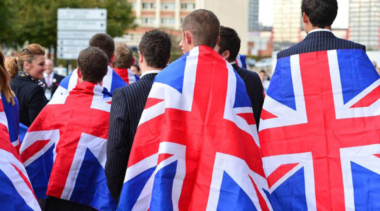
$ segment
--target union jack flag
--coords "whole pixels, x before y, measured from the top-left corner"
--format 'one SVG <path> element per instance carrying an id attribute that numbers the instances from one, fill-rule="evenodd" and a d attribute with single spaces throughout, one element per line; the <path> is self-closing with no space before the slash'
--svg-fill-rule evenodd
<path id="1" fill-rule="evenodd" d="M 239 54 L 236 59 L 235 62 L 238 66 L 244 69 L 247 69 L 246 59 L 246 55 L 241 55 Z"/>
<path id="2" fill-rule="evenodd" d="M 14 98 L 15 102 L 15 105 L 13 105 L 6 100 L 5 95 L 1 92 L 0 101 L 2 101 L 0 106 L 3 108 L 3 112 L 5 112 L 9 115 L 4 115 L 3 117 L 4 119 L 0 121 L 8 128 L 9 137 L 12 144 L 17 150 L 18 151 L 20 147 L 19 130 L 19 106 L 18 101 L 16 97 Z"/>
<path id="3" fill-rule="evenodd" d="M 63 199 L 87 205 L 99 210 L 116 210 L 116 202 L 111 196 L 108 188 L 104 169 L 106 161 L 106 146 L 108 135 L 108 127 L 110 111 L 111 95 L 104 87 L 87 82 L 82 82 L 75 87 L 66 98 L 53 98 L 50 102 L 39 115 L 28 130 L 21 147 L 21 158 L 31 179 L 32 185 L 39 199 L 45 198 L 49 196 Z"/>
<path id="4" fill-rule="evenodd" d="M 2 100 L 2 96 L 0 94 L 0 164 L 0 200 L 1 210 L 13 211 L 20 210 L 41 210 L 33 191 L 26 171 L 23 165 L 15 148 L 10 141 L 10 135 L 8 129 L 7 117 L 6 117 Z"/>
<path id="5" fill-rule="evenodd" d="M 357 49 L 345 49 L 313 52 L 296 55 L 279 59 L 265 101 L 260 123 L 260 143 L 262 148 L 264 169 L 268 182 L 271 201 L 274 210 L 380 210 L 380 204 L 378 198 L 380 190 L 380 78 L 364 51 Z"/>
<path id="6" fill-rule="evenodd" d="M 53 99 L 55 96 L 59 98 L 63 96 L 67 96 L 71 90 L 75 88 L 79 81 L 79 73 L 77 69 L 76 69 L 66 77 L 60 82 L 59 86 L 54 94 Z M 108 65 L 108 70 L 106 76 L 104 76 L 101 86 L 107 89 L 112 94 L 115 89 L 122 87 L 126 85 L 127 85 L 125 81 L 109 66 Z M 135 77 L 131 77 L 129 83 L 132 83 L 136 81 Z"/>
<path id="7" fill-rule="evenodd" d="M 210 48 L 205 46 L 195 48 L 185 55 L 171 64 L 157 75 L 140 121 L 133 145 L 118 210 L 272 210 L 267 197 L 268 189 L 263 170 L 256 128 L 250 101 L 246 92 L 244 83 L 234 70 L 232 66 Z"/>
<path id="8" fill-rule="evenodd" d="M 139 78 L 138 76 L 134 74 L 132 70 L 127 68 L 114 68 L 113 66 L 113 70 L 127 83 L 125 84 L 130 84 L 139 80 Z"/>

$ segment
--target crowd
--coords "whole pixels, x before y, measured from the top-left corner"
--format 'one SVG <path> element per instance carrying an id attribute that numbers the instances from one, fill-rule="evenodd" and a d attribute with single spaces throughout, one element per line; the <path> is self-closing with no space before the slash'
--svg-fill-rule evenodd
<path id="1" fill-rule="evenodd" d="M 269 129 L 290 125 L 285 121 L 299 121 L 304 124 L 302 117 L 295 116 L 288 118 L 293 98 L 299 110 L 299 94 L 295 87 L 302 82 L 294 81 L 297 73 L 287 71 L 295 68 L 294 60 L 301 61 L 301 66 L 321 68 L 322 56 L 315 52 L 348 49 L 366 51 L 364 46 L 335 38 L 330 30 L 337 13 L 337 4 L 335 0 L 302 0 L 303 22 L 308 35 L 300 44 L 279 53 L 279 60 L 269 89 L 269 77 L 265 71 L 256 73 L 238 66 L 235 61 L 239 53 L 241 42 L 238 34 L 232 28 L 221 26 L 217 17 L 210 11 L 201 9 L 190 13 L 183 21 L 181 46 L 184 56 L 170 64 L 172 42 L 167 33 L 159 30 L 145 32 L 138 47 L 138 59 L 134 58 L 132 50 L 124 43 L 115 43 L 108 34 L 95 34 L 89 42 L 89 47 L 81 51 L 77 60 L 78 68 L 65 78 L 53 72 L 53 62 L 45 57 L 45 49 L 38 44 L 27 45 L 18 54 L 17 58 L 7 58 L 0 52 L 0 123 L 1 141 L 6 137 L 14 150 L 0 142 L 0 149 L 6 149 L 23 164 L 26 187 L 22 192 L 33 192 L 36 198 L 21 194 L 22 199 L 32 210 L 155 210 L 185 209 L 190 210 L 222 209 L 227 210 L 248 210 L 252 208 L 288 210 L 286 203 L 298 203 L 291 200 L 302 200 L 285 194 L 302 194 L 287 191 L 271 195 L 262 193 L 269 186 L 258 181 L 266 180 L 269 163 L 261 160 L 275 151 L 267 148 L 272 144 L 277 145 L 283 150 L 299 149 L 300 143 L 291 141 L 289 146 L 280 141 L 272 141 L 277 137 L 287 141 L 289 137 L 297 137 L 293 130 L 275 130 L 272 134 Z M 20 203 L 8 202 L 6 210 L 18 210 Z M 20 144 L 19 131 L 20 126 L 29 128 Z M 286 117 L 278 122 L 269 122 L 282 115 Z M 294 55 L 308 54 L 307 61 Z M 261 124 L 262 132 L 259 143 L 258 129 Z M 232 178 L 236 183 L 225 183 L 227 178 Z M 367 61 L 365 57 L 360 63 L 366 68 Z M 278 200 L 278 197 L 294 199 L 285 201 Z M 265 93 L 270 94 L 264 106 Z M 312 92 L 312 99 L 316 99 L 317 92 Z M 301 134 L 307 130 L 295 129 Z M 324 86 L 321 96 L 327 93 Z M 8 194 L 0 190 L 0 196 Z M 320 115 L 321 118 L 332 118 L 328 116 Z M 233 189 L 236 184 L 242 189 Z M 243 193 L 251 194 L 247 199 Z M 378 77 L 367 73 L 368 77 Z"/>

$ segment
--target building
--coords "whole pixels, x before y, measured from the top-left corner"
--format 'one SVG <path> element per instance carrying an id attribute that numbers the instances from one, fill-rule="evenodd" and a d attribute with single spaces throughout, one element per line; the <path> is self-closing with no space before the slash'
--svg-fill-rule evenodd
<path id="1" fill-rule="evenodd" d="M 273 33 L 274 49 L 278 51 L 285 49 L 298 42 L 302 40 L 302 33 L 301 35 L 303 25 L 302 24 L 302 15 L 300 10 L 302 1 L 300 0 L 274 0 Z"/>
<path id="2" fill-rule="evenodd" d="M 247 43 L 248 21 L 248 0 L 179 0 L 128 0 L 133 5 L 133 12 L 136 17 L 137 28 L 126 32 L 126 35 L 121 38 L 116 39 L 116 41 L 125 41 L 130 46 L 138 46 L 142 36 L 146 31 L 154 29 L 160 29 L 165 31 L 174 37 L 180 41 L 181 33 L 181 24 L 184 18 L 195 9 L 207 9 L 213 11 L 219 18 L 221 25 L 227 26 L 235 29 L 239 34 L 242 41 L 241 50 L 241 54 L 247 54 Z"/>
<path id="3" fill-rule="evenodd" d="M 258 31 L 259 29 L 259 0 L 249 0 L 249 7 L 248 16 L 249 14 L 248 21 L 248 30 L 251 31 Z"/>
<path id="4" fill-rule="evenodd" d="M 366 46 L 367 50 L 380 50 L 380 0 L 350 0 L 349 15 L 349 39 L 354 42 L 362 44 Z"/>

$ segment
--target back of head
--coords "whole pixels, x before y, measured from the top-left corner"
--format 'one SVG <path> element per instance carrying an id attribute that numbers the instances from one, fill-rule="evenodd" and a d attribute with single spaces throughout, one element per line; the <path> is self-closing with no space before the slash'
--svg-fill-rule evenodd
<path id="1" fill-rule="evenodd" d="M 203 9 L 199 9 L 194 11 L 185 17 L 182 24 L 182 28 L 183 32 L 188 31 L 193 35 L 194 41 L 194 46 L 205 45 L 214 48 L 218 41 L 219 35 L 220 23 L 216 15 L 212 12 L 208 10 Z"/>
<path id="2" fill-rule="evenodd" d="M 111 60 L 115 50 L 115 44 L 113 38 L 107 34 L 101 33 L 97 33 L 99 34 L 96 34 L 91 38 L 89 42 L 89 46 L 96 47 L 97 47 L 104 51 L 108 57 L 109 60 Z"/>
<path id="3" fill-rule="evenodd" d="M 79 70 L 80 70 L 82 77 L 83 81 L 85 81 L 93 83 L 97 83 L 101 82 L 104 76 L 106 75 L 108 66 L 108 58 L 107 56 L 100 48 L 96 47 L 91 47 L 91 46 L 81 51 L 77 60 Z"/>
<path id="4" fill-rule="evenodd" d="M 234 62 L 240 50 L 241 41 L 237 33 L 234 29 L 222 26 L 220 28 L 220 42 L 218 43 L 219 49 L 218 53 L 221 54 L 225 51 L 227 50 L 231 53 L 230 54 L 228 58 L 228 62 Z"/>
<path id="5" fill-rule="evenodd" d="M 130 68 L 133 62 L 133 53 L 131 49 L 123 42 L 118 42 L 120 43 L 116 43 L 115 54 L 114 61 L 112 62 L 112 66 L 116 68 L 122 68 L 127 69 L 125 68 Z"/>
<path id="6" fill-rule="evenodd" d="M 337 0 L 302 0 L 302 13 L 304 13 L 308 16 L 311 23 L 314 27 L 324 28 L 327 26 L 331 26 L 333 23 L 337 15 L 338 9 L 338 5 Z"/>
<path id="7" fill-rule="evenodd" d="M 166 67 L 171 55 L 171 40 L 168 34 L 164 32 L 157 30 L 153 30 L 145 33 L 141 40 L 140 44 L 139 45 L 139 50 L 141 54 L 142 54 L 146 61 L 148 66 L 153 68 L 157 68 L 161 69 Z"/>
<path id="8" fill-rule="evenodd" d="M 11 79 L 12 79 L 17 76 L 18 72 L 18 67 L 17 58 L 13 57 L 9 57 L 5 58 L 5 68 L 9 75 L 10 75 Z"/>
<path id="9" fill-rule="evenodd" d="M 1 50 L 0 51 L 0 95 L 2 92 L 5 96 L 6 100 L 14 105 L 14 94 L 11 89 L 9 84 L 10 78 L 5 68 L 4 62 L 5 58 L 5 57 Z"/>

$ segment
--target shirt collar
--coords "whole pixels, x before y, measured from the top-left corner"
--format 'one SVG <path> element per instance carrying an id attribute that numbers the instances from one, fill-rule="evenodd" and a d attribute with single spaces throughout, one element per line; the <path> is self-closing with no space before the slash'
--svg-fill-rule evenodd
<path id="1" fill-rule="evenodd" d="M 140 77 L 140 79 L 146 75 L 148 74 L 157 73 L 157 74 L 161 72 L 161 70 L 151 70 L 147 71 L 143 73 L 142 74 Z"/>
<path id="2" fill-rule="evenodd" d="M 332 31 L 328 29 L 314 29 L 310 31 L 309 32 L 308 34 L 315 32 L 322 32 L 320 31 L 328 32 L 332 33 Z"/>
<path id="3" fill-rule="evenodd" d="M 235 60 L 234 62 L 230 62 L 231 65 L 236 64 Z"/>

